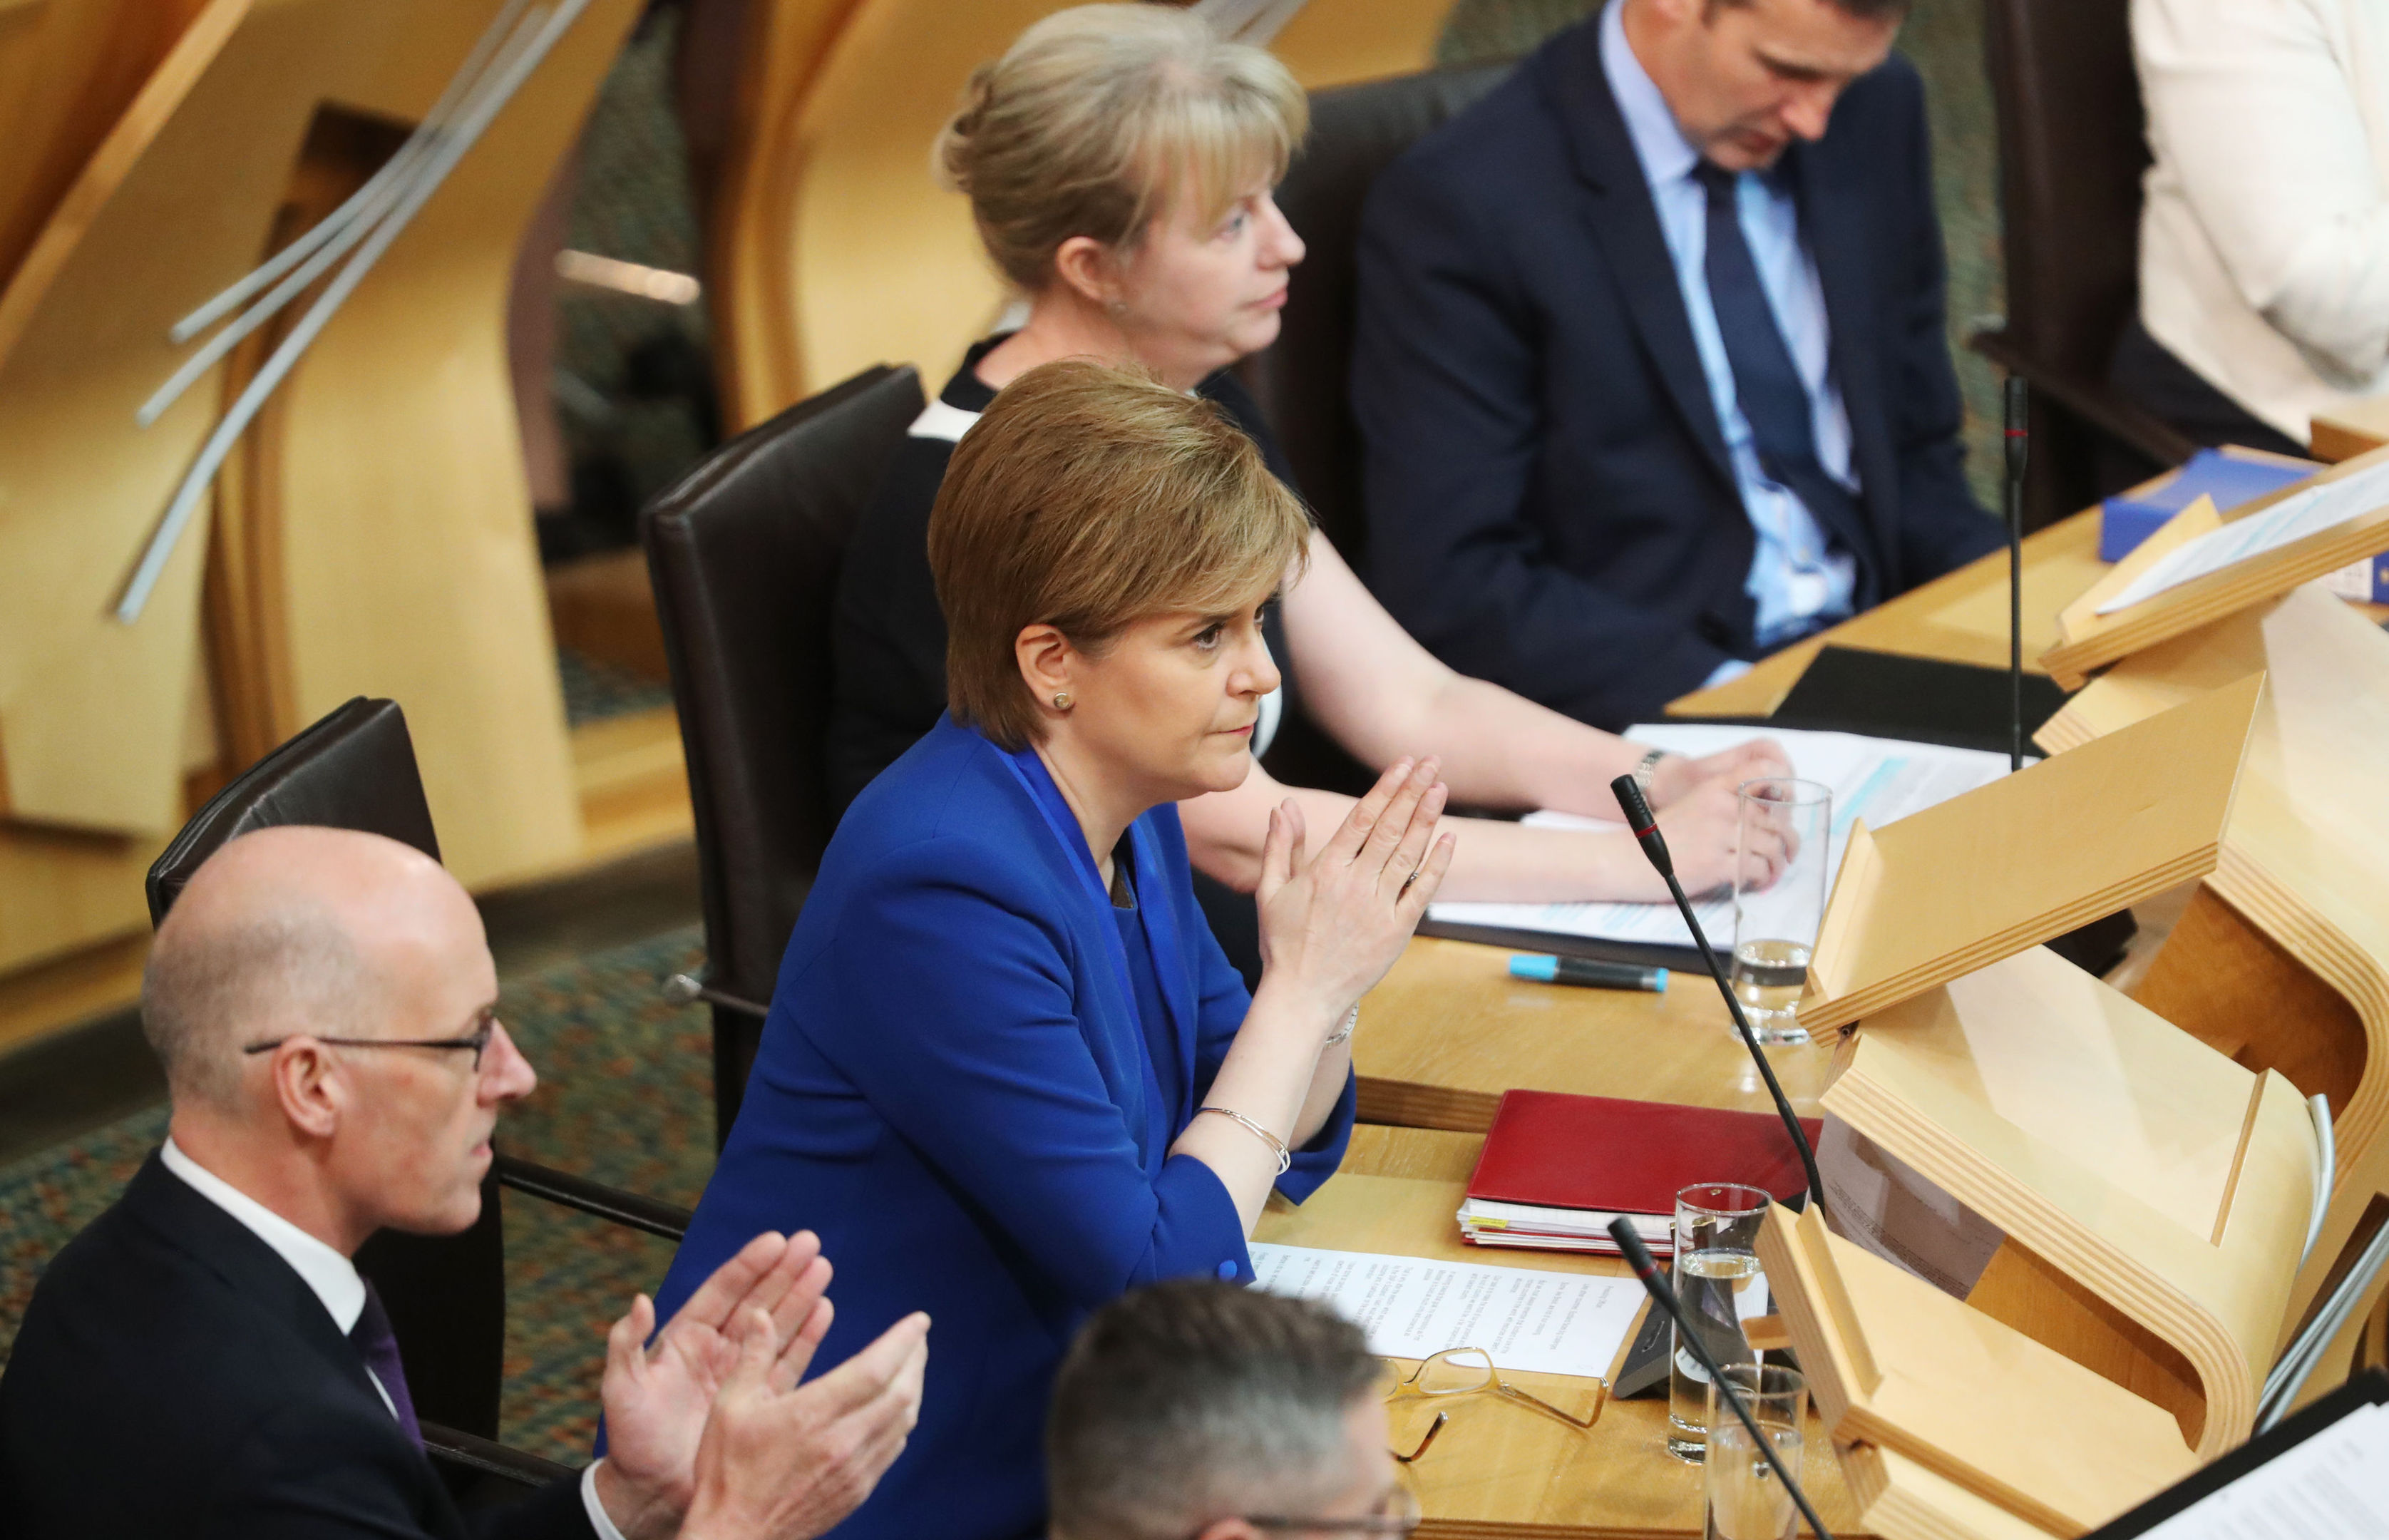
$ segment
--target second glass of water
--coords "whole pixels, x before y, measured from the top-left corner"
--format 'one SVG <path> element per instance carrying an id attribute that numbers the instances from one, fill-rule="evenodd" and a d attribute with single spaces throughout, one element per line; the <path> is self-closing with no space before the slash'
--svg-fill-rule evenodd
<path id="1" fill-rule="evenodd" d="M 1706 1482 L 1705 1540 L 1795 1540 L 1799 1518 L 1795 1501 L 1715 1385 L 1711 1387 Z M 1808 1389 L 1800 1373 L 1787 1367 L 1741 1364 L 1722 1367 L 1721 1377 L 1738 1394 L 1792 1480 L 1802 1481 L 1803 1425 Z"/>
<path id="2" fill-rule="evenodd" d="M 1741 786 L 1735 885 L 1735 933 L 1731 982 L 1754 1033 L 1764 1045 L 1796 1045 L 1808 1041 L 1797 1016 L 1833 875 L 1831 857 L 1832 797 L 1829 786 L 1787 777 L 1754 779 Z"/>
<path id="3" fill-rule="evenodd" d="M 1755 1244 L 1771 1198 L 1760 1188 L 1739 1184 L 1706 1183 L 1681 1188 L 1676 1196 L 1672 1285 L 1684 1316 L 1713 1361 L 1722 1365 L 1757 1361 L 1741 1326 L 1743 1294 L 1761 1281 Z M 1687 1463 L 1703 1460 L 1708 1424 L 1709 1379 L 1697 1355 L 1685 1344 L 1683 1328 L 1676 1328 L 1672 1341 L 1667 1450 Z"/>

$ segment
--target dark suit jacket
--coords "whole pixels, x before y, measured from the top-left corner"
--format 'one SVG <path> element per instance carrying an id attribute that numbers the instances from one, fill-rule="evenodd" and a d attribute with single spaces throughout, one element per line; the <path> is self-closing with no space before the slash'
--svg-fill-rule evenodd
<path id="1" fill-rule="evenodd" d="M 463 1519 L 433 1468 L 390 1416 L 355 1350 L 307 1285 L 265 1242 L 165 1169 L 153 1154 L 113 1205 L 57 1255 L 37 1286 L 0 1383 L 0 1530 L 24 1540 L 130 1540 L 301 1537 L 594 1540 L 575 1481 L 561 1481 L 510 1508 Z"/>
<path id="2" fill-rule="evenodd" d="M 1645 718 L 1731 657 L 1755 657 L 1753 605 L 1744 590 L 1755 545 L 1649 188 L 1601 63 L 1598 18 L 1556 36 L 1485 98 L 1412 148 L 1381 175 L 1364 209 L 1351 396 L 1365 440 L 1370 583 L 1412 634 L 1454 667 L 1604 727 Z M 1960 403 L 1944 332 L 1944 271 L 1921 84 L 1911 67 L 1896 58 L 1846 90 L 1823 141 L 1789 149 L 1785 163 L 1821 279 L 1864 504 L 1864 524 L 1842 541 L 1857 560 L 1856 604 L 1865 609 L 1996 547 L 1999 534 L 1963 481 Z"/>

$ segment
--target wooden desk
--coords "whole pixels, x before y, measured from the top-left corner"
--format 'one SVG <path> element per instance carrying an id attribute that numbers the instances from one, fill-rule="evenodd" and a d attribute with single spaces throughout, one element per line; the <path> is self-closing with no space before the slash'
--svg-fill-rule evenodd
<path id="1" fill-rule="evenodd" d="M 1476 1395 L 1448 1402 L 1450 1422 L 1411 1472 L 1426 1515 L 1420 1534 L 1432 1537 L 1668 1536 L 1702 1531 L 1702 1472 L 1665 1453 L 1665 1398 L 1609 1403 L 1592 1431 L 1581 1431 L 1501 1398 Z M 1624 1263 L 1611 1259 L 1468 1247 L 1460 1240 L 1453 1216 L 1482 1138 L 1450 1132 L 1364 1127 L 1357 1132 L 1342 1170 L 1298 1209 L 1273 1197 L 1255 1233 L 1256 1240 L 1565 1272 L 1623 1276 Z M 1837 1535 L 1852 1533 L 1857 1514 L 1821 1426 L 1811 1415 L 1802 1477 L 1823 1519 Z M 1514 1382 L 1580 1415 L 1593 1403 L 1589 1382 L 1573 1377 L 1510 1373 Z M 1395 1442 L 1422 1433 L 1432 1415 L 1414 1401 L 1393 1408 Z"/>
<path id="2" fill-rule="evenodd" d="M 1365 998 L 1354 1045 L 1363 1122 L 1478 1133 L 1488 1127 L 1501 1092 L 1516 1086 L 1768 1112 L 1772 1107 L 1710 979 L 1701 973 L 1677 972 L 1665 994 L 1587 989 L 1515 981 L 1506 974 L 1507 950 L 1461 941 L 1415 939 L 1390 974 Z M 1804 1116 L 1813 1115 L 1832 1062 L 1829 1045 L 1769 1050 L 1776 1074 Z"/>
<path id="3" fill-rule="evenodd" d="M 2370 398 L 2339 414 L 2315 417 L 2311 424 L 2311 453 L 2315 458 L 2334 463 L 2353 457 L 2389 443 L 2389 395 Z"/>

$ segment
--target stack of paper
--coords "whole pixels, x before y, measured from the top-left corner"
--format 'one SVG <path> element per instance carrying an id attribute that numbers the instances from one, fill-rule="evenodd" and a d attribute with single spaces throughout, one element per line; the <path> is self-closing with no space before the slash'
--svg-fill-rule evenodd
<path id="1" fill-rule="evenodd" d="M 1464 1240 L 1474 1245 L 1582 1251 L 1613 1256 L 1622 1254 L 1605 1228 L 1619 1214 L 1614 1213 L 1502 1202 L 1471 1198 L 1463 1202 L 1457 1214 Z M 1638 1237 L 1654 1256 L 1670 1256 L 1673 1249 L 1671 1215 L 1625 1214 Z"/>
<path id="2" fill-rule="evenodd" d="M 1256 1243 L 1248 1248 L 1258 1288 L 1269 1292 L 1318 1301 L 1365 1329 L 1373 1354 L 1413 1360 L 1453 1348 L 1479 1348 L 1501 1368 L 1599 1378 L 1606 1372 L 1639 1310 L 1644 1291 L 1635 1280 L 1398 1256 Z"/>

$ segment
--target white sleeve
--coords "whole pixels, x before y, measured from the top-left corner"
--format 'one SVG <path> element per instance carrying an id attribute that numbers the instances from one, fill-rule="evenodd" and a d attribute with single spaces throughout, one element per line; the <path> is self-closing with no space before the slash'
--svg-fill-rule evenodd
<path id="1" fill-rule="evenodd" d="M 604 1462 L 601 1458 L 585 1469 L 581 1481 L 581 1493 L 585 1509 L 598 1540 L 626 1540 L 603 1506 L 596 1492 L 595 1476 L 598 1466 Z"/>
<path id="2" fill-rule="evenodd" d="M 2153 151 L 2171 169 L 2241 297 L 2293 342 L 2357 380 L 2375 378 L 2389 356 L 2389 169 L 2376 165 L 2357 96 L 2355 60 L 2343 59 L 2324 10 L 2340 0 L 2133 0 L 2131 19 Z"/>

